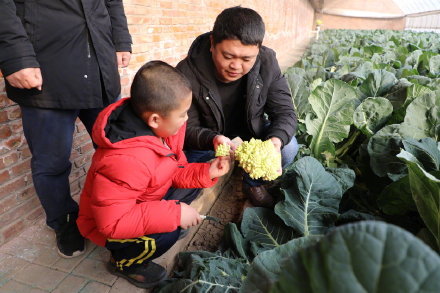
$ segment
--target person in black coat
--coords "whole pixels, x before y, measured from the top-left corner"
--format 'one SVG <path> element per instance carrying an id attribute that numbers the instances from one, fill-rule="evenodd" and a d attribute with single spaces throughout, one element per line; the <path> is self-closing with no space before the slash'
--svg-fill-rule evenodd
<path id="1" fill-rule="evenodd" d="M 45 1 L 0 0 L 0 68 L 5 79 L 7 96 L 21 107 L 23 128 L 32 155 L 31 166 L 34 185 L 38 196 L 46 213 L 46 224 L 55 230 L 58 250 L 62 257 L 74 257 L 84 252 L 84 239 L 79 233 L 76 224 L 78 205 L 71 197 L 69 179 L 71 168 L 70 157 L 76 118 L 81 120 L 89 133 L 100 110 L 117 99 L 120 94 L 120 79 L 117 66 L 128 66 L 131 54 L 131 37 L 128 31 L 122 0 L 67 0 Z"/>
<path id="2" fill-rule="evenodd" d="M 286 80 L 282 74 L 273 50 L 262 45 L 265 32 L 264 22 L 259 14 L 252 9 L 240 7 L 234 7 L 223 10 L 217 17 L 212 31 L 201 35 L 192 43 L 187 57 L 176 66 L 191 82 L 193 90 L 193 101 L 189 114 L 185 144 L 188 161 L 206 161 L 213 157 L 213 151 L 219 144 L 227 143 L 234 147 L 230 139 L 238 136 L 244 140 L 248 140 L 253 137 L 265 140 L 270 139 L 283 157 L 279 167 L 289 165 L 293 160 L 298 150 L 298 145 L 294 136 L 297 121 L 289 88 Z M 275 202 L 266 189 L 264 181 L 252 179 L 244 173 L 243 190 L 255 206 L 272 206 Z"/>

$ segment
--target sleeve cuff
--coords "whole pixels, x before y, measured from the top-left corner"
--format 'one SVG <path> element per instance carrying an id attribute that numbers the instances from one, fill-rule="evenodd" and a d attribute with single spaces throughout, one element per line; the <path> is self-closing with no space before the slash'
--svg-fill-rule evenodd
<path id="1" fill-rule="evenodd" d="M 9 60 L 1 64 L 1 68 L 3 76 L 5 77 L 16 72 L 25 68 L 38 68 L 41 66 L 38 62 L 35 57 L 34 57 L 28 56 L 30 57 L 22 57 Z"/>
<path id="2" fill-rule="evenodd" d="M 268 134 L 266 135 L 265 140 L 266 140 L 272 137 L 276 137 L 280 139 L 282 143 L 282 147 L 289 143 L 289 137 L 283 131 L 279 130 L 270 130 Z"/>
<path id="3" fill-rule="evenodd" d="M 132 50 L 131 43 L 116 43 L 115 46 L 116 51 L 119 52 L 128 52 L 132 53 Z"/>

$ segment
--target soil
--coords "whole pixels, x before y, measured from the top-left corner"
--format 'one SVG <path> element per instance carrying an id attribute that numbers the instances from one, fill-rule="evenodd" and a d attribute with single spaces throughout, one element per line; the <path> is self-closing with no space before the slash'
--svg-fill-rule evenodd
<path id="1" fill-rule="evenodd" d="M 236 167 L 229 181 L 225 185 L 222 191 L 214 204 L 208 214 L 221 220 L 221 224 L 211 220 L 204 220 L 199 229 L 190 242 L 186 250 L 189 251 L 194 251 L 201 250 L 215 252 L 219 247 L 223 237 L 224 225 L 229 222 L 239 223 L 243 209 L 246 204 L 246 198 L 242 191 L 242 181 L 241 170 Z"/>

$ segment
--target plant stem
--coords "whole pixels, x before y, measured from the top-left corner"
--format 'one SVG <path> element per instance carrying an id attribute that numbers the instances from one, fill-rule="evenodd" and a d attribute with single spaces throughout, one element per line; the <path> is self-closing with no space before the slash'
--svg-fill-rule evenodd
<path id="1" fill-rule="evenodd" d="M 336 149 L 335 156 L 338 157 L 342 157 L 347 153 L 351 146 L 352 145 L 353 145 L 357 138 L 361 133 L 359 130 L 356 130 L 344 144 L 342 147 L 337 150 Z"/>

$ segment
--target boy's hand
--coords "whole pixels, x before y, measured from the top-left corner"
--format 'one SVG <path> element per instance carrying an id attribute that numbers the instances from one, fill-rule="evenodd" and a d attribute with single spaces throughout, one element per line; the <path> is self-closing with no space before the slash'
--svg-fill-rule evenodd
<path id="1" fill-rule="evenodd" d="M 224 175 L 229 171 L 231 163 L 230 158 L 229 156 L 221 156 L 223 157 L 218 157 L 214 159 L 211 163 L 209 170 L 209 175 L 211 179 L 212 179 L 223 176 Z"/>
<path id="2" fill-rule="evenodd" d="M 183 229 L 187 229 L 190 227 L 197 225 L 201 223 L 202 219 L 197 211 L 192 207 L 184 203 L 180 203 L 181 210 L 181 214 L 180 227 Z"/>

